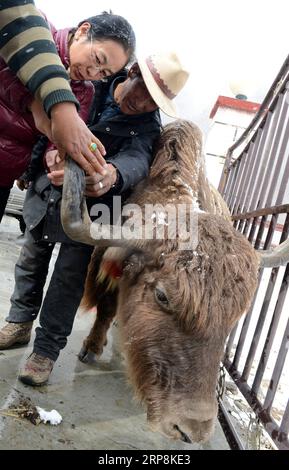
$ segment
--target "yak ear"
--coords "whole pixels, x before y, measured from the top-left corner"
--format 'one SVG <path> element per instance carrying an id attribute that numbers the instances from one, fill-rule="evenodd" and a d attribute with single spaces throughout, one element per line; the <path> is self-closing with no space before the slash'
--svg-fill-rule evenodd
<path id="1" fill-rule="evenodd" d="M 127 279 L 134 279 L 142 271 L 144 267 L 147 262 L 148 255 L 141 251 L 134 249 L 127 248 L 109 247 L 105 252 L 102 258 L 98 277 L 98 281 L 102 281 L 108 277 L 116 281 L 120 279 L 124 274 Z"/>
<path id="2" fill-rule="evenodd" d="M 143 252 L 135 251 L 133 252 L 127 253 L 126 259 L 124 260 L 123 267 L 123 272 L 128 279 L 133 280 L 142 272 L 144 268 L 148 263 L 148 255 Z"/>

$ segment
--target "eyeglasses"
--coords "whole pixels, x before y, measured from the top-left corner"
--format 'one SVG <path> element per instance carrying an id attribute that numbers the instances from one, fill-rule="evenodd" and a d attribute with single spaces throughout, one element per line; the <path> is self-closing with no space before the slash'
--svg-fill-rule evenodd
<path id="1" fill-rule="evenodd" d="M 113 72 L 105 67 L 105 65 L 102 65 L 100 60 L 96 52 L 93 48 L 93 44 L 92 35 L 90 39 L 91 50 L 90 54 L 91 54 L 91 62 L 95 64 L 91 65 L 91 68 L 93 68 L 96 70 L 96 74 L 100 74 L 102 79 L 109 77 L 111 75 L 113 75 Z"/>

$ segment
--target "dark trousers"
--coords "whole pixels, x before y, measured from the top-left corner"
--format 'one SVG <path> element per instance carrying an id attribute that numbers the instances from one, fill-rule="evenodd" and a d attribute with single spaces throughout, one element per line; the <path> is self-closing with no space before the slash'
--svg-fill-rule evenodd
<path id="1" fill-rule="evenodd" d="M 0 187 L 0 222 L 1 222 L 9 196 L 11 188 L 4 187 Z"/>
<path id="2" fill-rule="evenodd" d="M 73 326 L 74 319 L 82 297 L 87 270 L 93 248 L 87 245 L 62 243 L 60 248 L 50 283 L 40 313 L 40 327 L 36 328 L 36 336 L 33 351 L 55 361 L 58 357 L 60 350 L 64 348 Z M 33 321 L 37 316 L 41 306 L 44 288 L 54 244 L 41 241 L 36 243 L 30 233 L 26 230 L 25 241 L 15 268 L 15 288 L 11 298 L 11 308 L 6 321 L 15 323 Z"/>

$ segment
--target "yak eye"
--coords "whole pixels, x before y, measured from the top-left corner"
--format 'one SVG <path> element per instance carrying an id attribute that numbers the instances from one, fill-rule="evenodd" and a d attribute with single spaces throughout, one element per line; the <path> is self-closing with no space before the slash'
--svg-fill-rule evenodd
<path id="1" fill-rule="evenodd" d="M 156 288 L 155 291 L 155 295 L 156 299 L 162 306 L 167 307 L 169 306 L 169 301 L 164 291 L 159 288 Z"/>

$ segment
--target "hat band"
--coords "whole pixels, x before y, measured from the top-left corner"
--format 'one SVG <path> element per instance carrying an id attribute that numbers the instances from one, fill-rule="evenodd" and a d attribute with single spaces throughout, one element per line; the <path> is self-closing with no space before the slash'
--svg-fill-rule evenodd
<path id="1" fill-rule="evenodd" d="M 176 94 L 172 93 L 171 91 L 164 82 L 156 68 L 153 62 L 149 56 L 146 60 L 146 62 L 151 73 L 155 81 L 158 85 L 163 93 L 170 99 L 172 100 L 173 99 L 176 97 Z"/>

